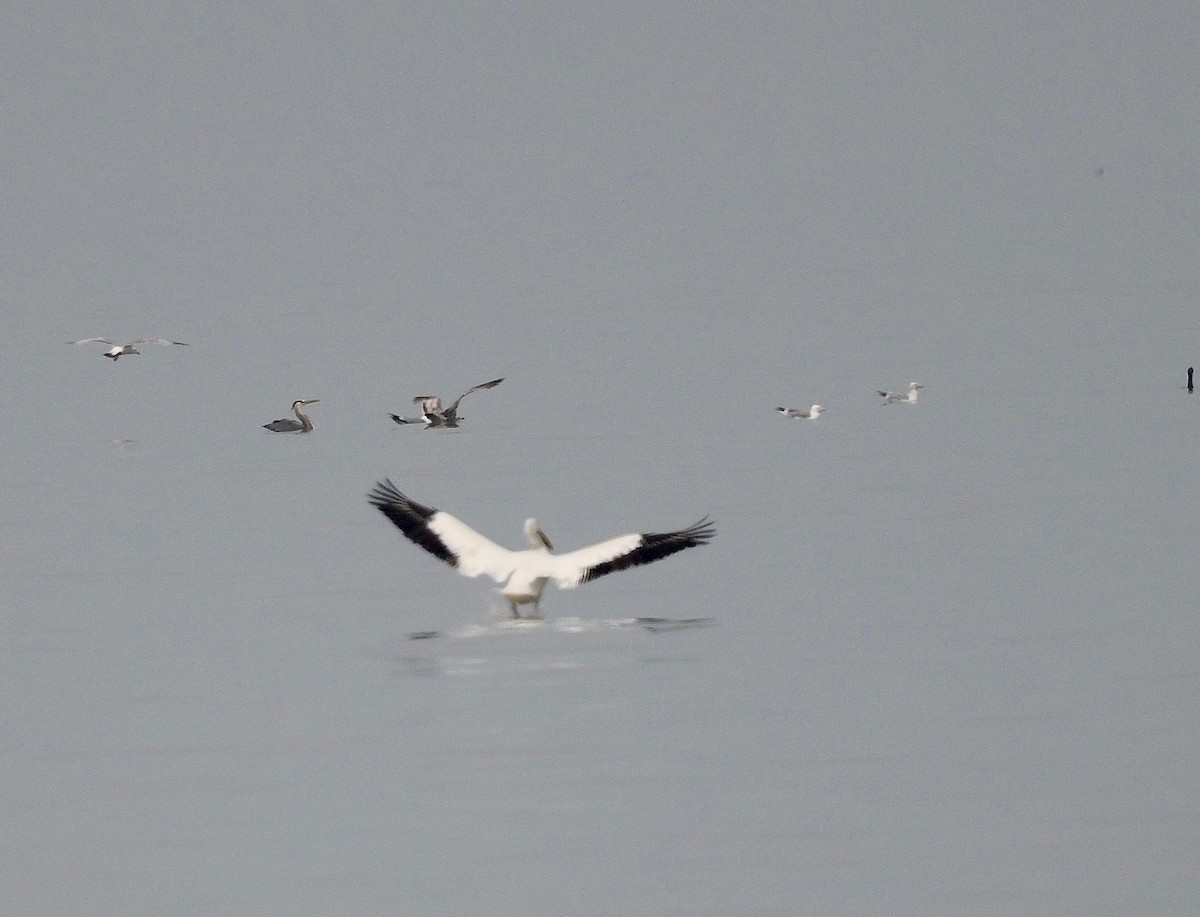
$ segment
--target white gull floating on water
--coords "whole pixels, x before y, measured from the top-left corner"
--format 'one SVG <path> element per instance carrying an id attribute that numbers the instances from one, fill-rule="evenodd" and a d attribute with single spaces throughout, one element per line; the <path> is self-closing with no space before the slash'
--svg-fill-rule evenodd
<path id="1" fill-rule="evenodd" d="M 795 419 L 817 420 L 824 413 L 824 408 L 818 404 L 814 404 L 808 411 L 804 411 L 794 408 L 777 407 L 776 411 L 780 412 L 784 417 Z"/>
<path id="2" fill-rule="evenodd" d="M 706 544 L 716 532 L 707 517 L 684 529 L 666 533 L 622 535 L 563 555 L 551 555 L 552 545 L 533 518 L 526 520 L 524 530 L 532 548 L 517 552 L 499 546 L 448 513 L 413 502 L 385 478 L 369 493 L 369 499 L 408 539 L 470 578 L 485 574 L 501 585 L 501 592 L 509 603 L 512 618 L 519 618 L 518 605 L 533 605 L 533 617 L 540 617 L 540 600 L 545 584 L 551 579 L 561 588 L 572 588 L 610 573 L 659 560 L 690 547 Z"/>
<path id="3" fill-rule="evenodd" d="M 878 394 L 882 396 L 884 405 L 897 404 L 903 403 L 908 404 L 913 404 L 917 403 L 920 389 L 924 388 L 923 384 L 914 381 L 910 383 L 907 393 L 893 392 L 878 390 Z"/>
<path id="4" fill-rule="evenodd" d="M 129 343 L 119 344 L 112 339 L 100 337 L 95 337 L 67 342 L 76 345 L 92 343 L 101 343 L 110 345 L 111 349 L 102 354 L 116 362 L 122 355 L 134 355 L 141 353 L 135 347 L 147 344 L 188 346 L 186 343 L 159 338 L 141 339 Z"/>

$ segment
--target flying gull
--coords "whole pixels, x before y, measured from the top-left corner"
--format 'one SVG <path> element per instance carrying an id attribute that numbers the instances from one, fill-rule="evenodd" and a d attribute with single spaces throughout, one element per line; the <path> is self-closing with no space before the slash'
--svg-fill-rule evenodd
<path id="1" fill-rule="evenodd" d="M 520 618 L 519 605 L 533 605 L 533 617 L 540 617 L 540 600 L 545 584 L 551 579 L 561 588 L 572 588 L 610 573 L 659 560 L 687 548 L 706 544 L 716 532 L 707 517 L 684 529 L 666 533 L 622 535 L 563 555 L 552 554 L 552 545 L 534 518 L 525 521 L 524 530 L 531 547 L 517 552 L 499 546 L 448 513 L 415 503 L 385 479 L 370 492 L 369 499 L 408 539 L 469 577 L 487 575 L 501 585 L 501 592 L 509 603 L 512 618 Z"/>
<path id="2" fill-rule="evenodd" d="M 100 337 L 94 337 L 66 343 L 76 345 L 94 343 L 101 343 L 110 345 L 111 349 L 102 354 L 116 362 L 122 355 L 133 355 L 140 354 L 136 346 L 148 344 L 189 346 L 184 342 L 174 341 L 160 338 L 140 339 L 130 343 L 118 344 L 112 339 Z"/>

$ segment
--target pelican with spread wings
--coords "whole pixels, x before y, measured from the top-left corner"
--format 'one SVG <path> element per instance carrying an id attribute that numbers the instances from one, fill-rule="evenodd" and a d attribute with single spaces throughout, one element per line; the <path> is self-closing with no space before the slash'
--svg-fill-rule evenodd
<path id="1" fill-rule="evenodd" d="M 527 519 L 523 528 L 531 547 L 519 552 L 500 547 L 451 514 L 413 502 L 385 478 L 369 493 L 369 502 L 382 512 L 408 539 L 468 577 L 487 575 L 499 584 L 514 618 L 521 617 L 517 606 L 533 605 L 533 617 L 540 617 L 540 599 L 546 583 L 552 579 L 560 588 L 572 588 L 610 573 L 659 560 L 683 550 L 706 544 L 716 533 L 707 517 L 684 529 L 660 534 L 626 534 L 561 555 L 552 554 L 553 547 L 535 519 Z"/>

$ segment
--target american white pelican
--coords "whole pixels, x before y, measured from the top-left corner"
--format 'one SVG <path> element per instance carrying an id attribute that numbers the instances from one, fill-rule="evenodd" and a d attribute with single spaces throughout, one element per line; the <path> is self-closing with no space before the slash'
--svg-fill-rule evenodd
<path id="1" fill-rule="evenodd" d="M 924 388 L 923 384 L 914 381 L 910 383 L 906 393 L 883 391 L 879 389 L 878 394 L 882 396 L 884 405 L 897 404 L 901 403 L 910 404 L 917 404 L 920 389 Z"/>
<path id="2" fill-rule="evenodd" d="M 146 344 L 189 346 L 183 342 L 173 341 L 160 338 L 146 339 L 140 339 L 130 343 L 118 344 L 109 338 L 95 337 L 66 343 L 75 345 L 93 343 L 101 343 L 110 345 L 111 349 L 102 354 L 115 361 L 124 355 L 130 355 L 141 354 L 135 347 Z"/>
<path id="3" fill-rule="evenodd" d="M 320 399 L 305 399 L 294 401 L 292 408 L 298 420 L 287 418 L 278 419 L 268 424 L 263 425 L 265 429 L 274 432 L 282 432 L 305 433 L 310 432 L 315 428 L 309 417 L 300 410 L 301 406 L 320 402 Z"/>
<path id="4" fill-rule="evenodd" d="M 404 418 L 395 414 L 390 415 L 394 421 L 400 424 L 423 423 L 429 426 L 439 426 L 454 427 L 458 425 L 457 409 L 463 398 L 475 391 L 492 388 L 504 381 L 504 377 L 473 386 L 463 393 L 448 407 L 443 409 L 442 402 L 439 396 L 419 395 L 412 399 L 413 403 L 420 406 L 423 416 L 419 419 Z"/>
<path id="5" fill-rule="evenodd" d="M 561 588 L 572 588 L 613 572 L 655 561 L 690 547 L 706 544 L 716 532 L 707 517 L 684 529 L 660 534 L 626 534 L 562 555 L 553 555 L 551 543 L 533 518 L 525 521 L 524 530 L 532 548 L 515 552 L 499 546 L 448 513 L 413 502 L 385 478 L 369 495 L 369 499 L 408 539 L 470 578 L 485 574 L 501 585 L 501 592 L 509 603 L 512 618 L 519 618 L 518 605 L 533 605 L 533 617 L 540 617 L 540 598 L 547 580 L 552 580 Z"/>
<path id="6" fill-rule="evenodd" d="M 814 404 L 808 411 L 792 408 L 777 407 L 776 410 L 785 417 L 793 419 L 798 419 L 817 420 L 824 411 L 823 407 L 818 404 Z"/>

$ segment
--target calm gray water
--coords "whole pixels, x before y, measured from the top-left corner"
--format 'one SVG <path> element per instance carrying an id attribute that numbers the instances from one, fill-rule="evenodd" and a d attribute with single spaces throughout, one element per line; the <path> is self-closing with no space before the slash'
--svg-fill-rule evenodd
<path id="1" fill-rule="evenodd" d="M 4 34 L 2 405 L 7 436 L 0 464 L 0 788 L 4 817 L 0 896 L 10 914 L 1191 914 L 1200 909 L 1196 452 L 1200 399 L 1184 391 L 1185 367 L 1198 362 L 1197 13 L 1187 4 L 962 10 L 910 3 L 868 13 L 829 6 L 589 11 L 552 4 L 511 11 L 376 8 L 230 13 L 188 7 L 14 14 Z M 565 550 L 625 531 L 665 531 L 711 513 L 719 529 L 712 545 L 572 591 L 547 590 L 545 625 L 510 628 L 490 582 L 463 578 L 407 542 L 365 500 L 381 477 L 515 548 L 528 514 Z M 390 422 L 415 393 L 450 395 L 499 375 L 505 384 L 464 401 L 461 429 L 433 432 Z M 172 337 L 189 343 L 111 362 L 64 341 L 92 335 Z M 260 429 L 300 397 L 318 397 L 311 436 L 272 435 Z M 614 624 L 630 617 L 712 618 L 710 626 L 659 632 Z M 874 391 L 924 382 L 920 404 L 882 408 Z M 827 407 L 818 423 L 783 420 L 774 406 Z"/>

